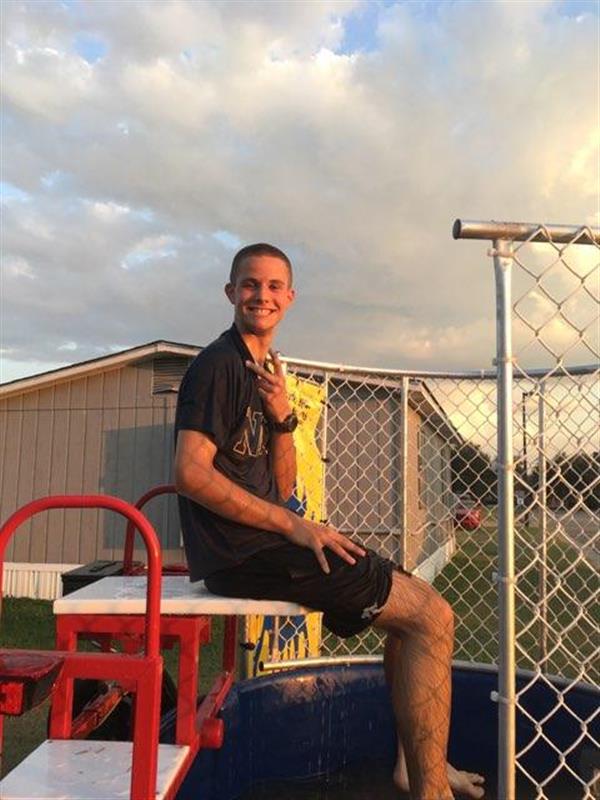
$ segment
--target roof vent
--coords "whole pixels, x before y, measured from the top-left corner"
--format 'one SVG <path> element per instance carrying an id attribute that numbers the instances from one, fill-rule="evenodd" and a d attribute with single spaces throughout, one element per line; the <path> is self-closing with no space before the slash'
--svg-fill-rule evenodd
<path id="1" fill-rule="evenodd" d="M 184 374 L 193 359 L 191 357 L 179 356 L 166 356 L 164 357 L 156 357 L 153 361 L 153 377 L 152 394 L 160 394 L 177 392 Z"/>

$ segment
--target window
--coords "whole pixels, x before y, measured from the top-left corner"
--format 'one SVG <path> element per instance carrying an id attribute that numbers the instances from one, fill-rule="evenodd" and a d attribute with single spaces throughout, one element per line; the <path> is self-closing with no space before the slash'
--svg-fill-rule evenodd
<path id="1" fill-rule="evenodd" d="M 192 357 L 180 356 L 159 356 L 153 359 L 153 371 L 152 394 L 162 394 L 166 393 L 177 392 L 184 374 L 192 360 Z"/>

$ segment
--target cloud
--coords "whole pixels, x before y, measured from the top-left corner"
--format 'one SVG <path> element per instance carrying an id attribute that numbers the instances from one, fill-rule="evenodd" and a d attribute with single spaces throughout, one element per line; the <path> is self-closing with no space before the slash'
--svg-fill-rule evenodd
<path id="1" fill-rule="evenodd" d="M 75 343 L 77 359 L 160 338 L 205 344 L 228 324 L 230 312 L 222 293 L 234 244 L 267 239 L 289 251 L 295 262 L 299 299 L 279 339 L 282 350 L 299 357 L 387 367 L 489 368 L 494 352 L 494 298 L 492 265 L 483 242 L 453 242 L 450 233 L 454 217 L 574 223 L 598 223 L 598 39 L 591 15 L 567 16 L 558 3 L 384 3 L 368 13 L 368 45 L 361 49 L 356 21 L 368 6 L 359 2 L 127 3 L 108 2 L 87 4 L 11 3 L 5 10 L 3 177 L 16 191 L 4 197 L 4 318 L 1 343 L 15 361 L 62 361 L 65 343 Z"/>

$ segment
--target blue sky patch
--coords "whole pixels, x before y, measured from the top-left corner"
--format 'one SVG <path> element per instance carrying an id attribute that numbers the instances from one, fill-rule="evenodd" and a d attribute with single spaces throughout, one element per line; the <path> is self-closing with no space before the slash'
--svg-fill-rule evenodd
<path id="1" fill-rule="evenodd" d="M 146 240 L 147 246 L 144 248 L 139 246 L 132 249 L 121 262 L 121 267 L 126 270 L 133 269 L 144 266 L 149 262 L 155 262 L 163 259 L 176 257 L 178 254 L 177 241 L 176 237 L 159 237 L 155 240 Z M 160 239 L 164 239 L 161 243 Z"/>
<path id="2" fill-rule="evenodd" d="M 57 188 L 65 185 L 68 178 L 67 173 L 57 169 L 45 173 L 40 177 L 40 182 L 44 188 L 49 189 Z"/>
<path id="3" fill-rule="evenodd" d="M 378 46 L 377 30 L 380 11 L 383 5 L 378 2 L 367 2 L 343 19 L 344 35 L 339 49 L 340 53 L 349 54 L 359 51 L 370 52 L 377 50 Z"/>
<path id="4" fill-rule="evenodd" d="M 108 45 L 98 37 L 84 32 L 80 32 L 75 36 L 74 43 L 74 49 L 83 59 L 92 64 L 103 58 L 108 51 Z"/>
<path id="5" fill-rule="evenodd" d="M 155 218 L 155 214 L 151 208 L 145 207 L 143 208 L 131 209 L 132 216 L 140 219 L 146 222 L 152 222 Z"/>
<path id="6" fill-rule="evenodd" d="M 378 30 L 379 19 L 382 11 L 398 4 L 408 5 L 412 14 L 426 20 L 435 19 L 443 6 L 458 4 L 461 0 L 366 0 L 357 9 L 343 18 L 344 36 L 338 51 L 344 54 L 350 54 L 356 52 L 373 52 L 379 49 Z M 556 0 L 547 10 L 551 13 L 557 13 L 561 16 L 574 18 L 592 15 L 596 16 L 600 15 L 600 0 Z M 467 3 L 476 4 L 476 0 L 462 0 Z"/>
<path id="7" fill-rule="evenodd" d="M 559 14 L 570 17 L 578 17 L 588 15 L 593 15 L 598 16 L 600 12 L 600 3 L 596 0 L 562 0 L 559 4 Z"/>
<path id="8" fill-rule="evenodd" d="M 22 202 L 26 202 L 30 200 L 31 196 L 26 192 L 8 182 L 0 181 L 0 197 L 3 202 L 13 201 Z"/>
<path id="9" fill-rule="evenodd" d="M 225 230 L 218 230 L 211 235 L 226 248 L 232 250 L 237 250 L 241 244 L 241 240 L 234 234 Z"/>

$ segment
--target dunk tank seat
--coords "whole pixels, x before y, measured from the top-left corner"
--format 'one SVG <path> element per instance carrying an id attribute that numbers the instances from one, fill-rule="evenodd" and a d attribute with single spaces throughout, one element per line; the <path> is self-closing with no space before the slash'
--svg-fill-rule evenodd
<path id="1" fill-rule="evenodd" d="M 177 744 L 193 744 L 198 734 L 202 747 L 220 747 L 223 740 L 223 725 L 217 715 L 234 681 L 236 654 L 238 648 L 237 617 L 251 614 L 288 616 L 307 614 L 309 610 L 294 603 L 222 597 L 211 594 L 202 582 L 190 583 L 188 576 L 168 575 L 162 578 L 160 630 L 162 644 L 168 646 L 175 642 L 179 647 L 175 740 Z M 106 577 L 54 602 L 58 648 L 68 650 L 75 649 L 78 636 L 102 635 L 121 641 L 129 635 L 135 641 L 142 633 L 147 578 L 142 575 Z M 211 640 L 211 621 L 214 616 L 225 617 L 222 665 L 222 671 L 196 711 L 197 683 L 201 646 Z"/>
<path id="2" fill-rule="evenodd" d="M 17 527 L 35 513 L 54 508 L 98 507 L 116 511 L 129 519 L 142 534 L 148 553 L 148 574 L 105 578 L 55 601 L 57 625 L 57 652 L 33 651 L 38 659 L 38 674 L 30 667 L 25 671 L 20 651 L 0 650 L 0 738 L 2 714 L 23 711 L 44 693 L 51 693 L 50 737 L 0 782 L 2 800 L 172 800 L 200 749 L 221 747 L 223 740 L 223 721 L 217 716 L 234 680 L 236 649 L 236 614 L 302 614 L 306 611 L 295 604 L 214 597 L 200 584 L 191 584 L 186 576 L 161 576 L 160 548 L 152 526 L 139 510 L 119 499 L 98 495 L 53 497 L 37 500 L 20 509 L 0 528 L 0 579 L 5 546 Z M 86 726 L 76 727 L 72 719 L 74 681 L 81 678 L 117 682 L 135 696 L 132 742 L 101 741 L 83 742 L 75 738 Z M 174 744 L 158 744 L 162 661 L 159 647 L 166 641 L 177 641 L 180 647 Z M 212 615 L 226 615 L 222 671 L 198 707 L 197 682 L 200 646 L 210 639 Z M 92 634 L 103 636 L 104 652 L 77 652 L 77 637 Z M 109 645 L 113 639 L 124 645 L 123 652 L 111 652 Z"/>

